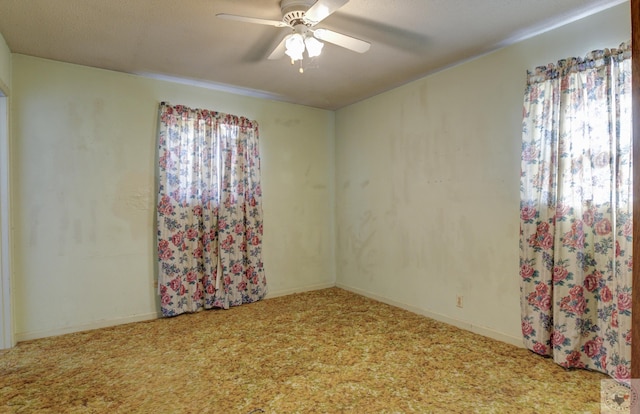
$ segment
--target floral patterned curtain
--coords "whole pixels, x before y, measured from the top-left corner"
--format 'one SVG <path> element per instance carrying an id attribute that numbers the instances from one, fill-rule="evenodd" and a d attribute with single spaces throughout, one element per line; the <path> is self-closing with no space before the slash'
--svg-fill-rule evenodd
<path id="1" fill-rule="evenodd" d="M 521 189 L 521 213 L 520 258 L 522 329 L 525 345 L 538 354 L 552 356 L 555 362 L 567 368 L 585 368 L 600 371 L 622 380 L 630 378 L 631 336 L 632 208 L 631 43 L 624 43 L 618 49 L 595 51 L 583 58 L 570 58 L 528 73 L 528 82 L 524 98 Z"/>
<path id="2" fill-rule="evenodd" d="M 267 289 L 261 253 L 263 230 L 260 177 L 259 136 L 257 123 L 241 117 L 161 103 L 158 139 L 158 183 L 157 234 L 159 269 L 158 285 L 162 312 L 165 317 L 217 307 L 226 308 L 260 300 L 266 295 Z"/>

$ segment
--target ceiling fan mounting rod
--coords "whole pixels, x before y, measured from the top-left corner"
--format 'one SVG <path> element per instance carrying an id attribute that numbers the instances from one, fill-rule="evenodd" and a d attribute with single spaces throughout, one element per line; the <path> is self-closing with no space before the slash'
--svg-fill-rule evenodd
<path id="1" fill-rule="evenodd" d="M 300 25 L 311 26 L 311 24 L 304 20 L 305 13 L 315 2 L 315 0 L 282 0 L 280 4 L 283 17 L 283 21 L 293 27 Z"/>

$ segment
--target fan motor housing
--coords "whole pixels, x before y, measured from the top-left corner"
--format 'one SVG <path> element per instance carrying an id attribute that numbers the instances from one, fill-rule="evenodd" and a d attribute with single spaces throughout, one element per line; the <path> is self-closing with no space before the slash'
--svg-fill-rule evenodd
<path id="1" fill-rule="evenodd" d="M 283 16 L 283 21 L 291 26 L 295 26 L 299 24 L 303 24 L 308 25 L 304 20 L 305 13 L 315 2 L 315 0 L 281 0 L 281 9 Z"/>

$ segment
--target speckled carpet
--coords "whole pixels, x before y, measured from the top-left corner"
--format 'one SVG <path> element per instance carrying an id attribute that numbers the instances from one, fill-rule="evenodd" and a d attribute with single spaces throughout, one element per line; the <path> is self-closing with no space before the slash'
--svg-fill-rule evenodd
<path id="1" fill-rule="evenodd" d="M 226 310 L 217 310 L 19 343 L 14 349 L 0 352 L 0 412 L 7 413 L 428 413 L 599 413 L 601 374 L 579 370 L 569 371 L 523 349 L 499 342 L 336 288 L 332 288 L 270 299 Z"/>

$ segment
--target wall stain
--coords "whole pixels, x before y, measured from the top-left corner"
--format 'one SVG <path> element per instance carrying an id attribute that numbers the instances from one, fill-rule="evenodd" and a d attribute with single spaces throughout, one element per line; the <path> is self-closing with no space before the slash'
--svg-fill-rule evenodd
<path id="1" fill-rule="evenodd" d="M 349 244 L 353 252 L 357 269 L 361 272 L 366 272 L 371 274 L 374 264 L 374 260 L 377 255 L 377 250 L 370 247 L 378 230 L 374 230 L 376 219 L 370 210 L 366 210 L 362 215 L 357 229 L 354 231 L 351 225 L 349 229 Z"/>
<path id="2" fill-rule="evenodd" d="M 298 119 L 289 119 L 285 120 L 277 118 L 276 121 L 275 119 L 276 124 L 281 125 L 287 127 L 292 127 L 297 126 L 299 125 L 301 121 Z"/>
<path id="3" fill-rule="evenodd" d="M 153 200 L 151 188 L 153 187 L 149 174 L 135 173 L 127 173 L 120 179 L 116 196 L 112 205 L 112 210 L 115 216 L 120 218 L 128 223 L 131 234 L 134 239 L 143 239 L 148 237 L 151 231 L 152 223 L 152 218 L 150 213 L 153 209 Z"/>

